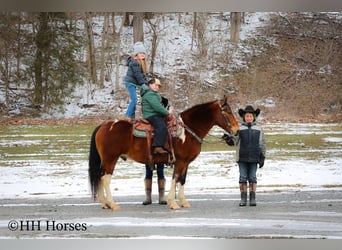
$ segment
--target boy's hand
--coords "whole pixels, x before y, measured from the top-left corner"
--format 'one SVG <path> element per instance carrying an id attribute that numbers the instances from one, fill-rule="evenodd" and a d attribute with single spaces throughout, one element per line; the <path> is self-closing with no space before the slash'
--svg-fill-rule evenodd
<path id="1" fill-rule="evenodd" d="M 221 137 L 224 141 L 225 140 L 226 143 L 230 146 L 234 146 L 234 141 L 232 137 L 227 134 L 223 134 L 223 136 Z"/>

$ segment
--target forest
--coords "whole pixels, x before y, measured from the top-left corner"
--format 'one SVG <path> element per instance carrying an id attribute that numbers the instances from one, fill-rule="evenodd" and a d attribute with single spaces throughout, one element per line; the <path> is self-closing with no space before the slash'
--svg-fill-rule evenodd
<path id="1" fill-rule="evenodd" d="M 128 97 L 122 80 L 126 72 L 125 63 L 135 41 L 143 41 L 148 50 L 149 76 L 159 77 L 164 85 L 163 92 L 177 109 L 181 110 L 190 106 L 229 94 L 234 110 L 247 103 L 262 107 L 265 119 L 299 119 L 304 118 L 331 121 L 341 120 L 342 96 L 341 13 L 258 13 L 236 12 L 195 13 L 99 12 L 70 13 L 54 12 L 2 12 L 0 16 L 0 112 L 5 116 L 25 115 L 38 117 L 44 114 L 67 114 L 67 105 L 74 101 L 83 112 L 77 114 L 106 114 L 117 115 L 122 114 L 128 102 Z"/>

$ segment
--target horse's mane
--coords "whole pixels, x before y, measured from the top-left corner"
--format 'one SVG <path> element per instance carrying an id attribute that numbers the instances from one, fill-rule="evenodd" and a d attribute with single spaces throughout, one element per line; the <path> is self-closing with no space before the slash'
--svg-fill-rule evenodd
<path id="1" fill-rule="evenodd" d="M 209 102 L 203 103 L 195 105 L 181 112 L 181 114 L 185 114 L 189 112 L 192 112 L 198 110 L 203 110 L 204 107 L 209 106 L 213 103 L 217 101 L 211 101 Z"/>

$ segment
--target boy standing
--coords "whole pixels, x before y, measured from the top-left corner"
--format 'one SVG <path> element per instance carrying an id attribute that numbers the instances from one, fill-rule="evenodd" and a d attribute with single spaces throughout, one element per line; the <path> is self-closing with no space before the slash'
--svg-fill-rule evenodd
<path id="1" fill-rule="evenodd" d="M 256 206 L 256 194 L 257 180 L 256 176 L 257 166 L 258 162 L 260 168 L 263 167 L 266 153 L 266 143 L 264 134 L 262 128 L 256 124 L 256 118 L 260 113 L 260 109 L 255 109 L 249 105 L 244 109 L 239 109 L 238 113 L 243 119 L 238 136 L 229 136 L 225 134 L 223 137 L 229 146 L 237 145 L 236 156 L 236 160 L 239 166 L 239 171 L 240 175 L 239 180 L 239 184 L 241 196 L 241 200 L 238 206 L 246 206 L 247 202 L 247 182 L 249 183 L 250 199 L 250 206 Z"/>

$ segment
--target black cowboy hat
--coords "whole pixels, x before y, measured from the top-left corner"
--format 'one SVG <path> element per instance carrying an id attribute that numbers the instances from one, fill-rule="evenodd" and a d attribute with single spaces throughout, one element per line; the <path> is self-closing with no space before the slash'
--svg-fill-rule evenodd
<path id="1" fill-rule="evenodd" d="M 245 117 L 243 116 L 247 113 L 250 113 L 254 115 L 256 117 L 260 114 L 260 110 L 258 107 L 255 111 L 254 109 L 251 105 L 247 105 L 245 109 L 241 109 L 241 107 L 238 111 L 239 115 L 243 118 Z"/>

